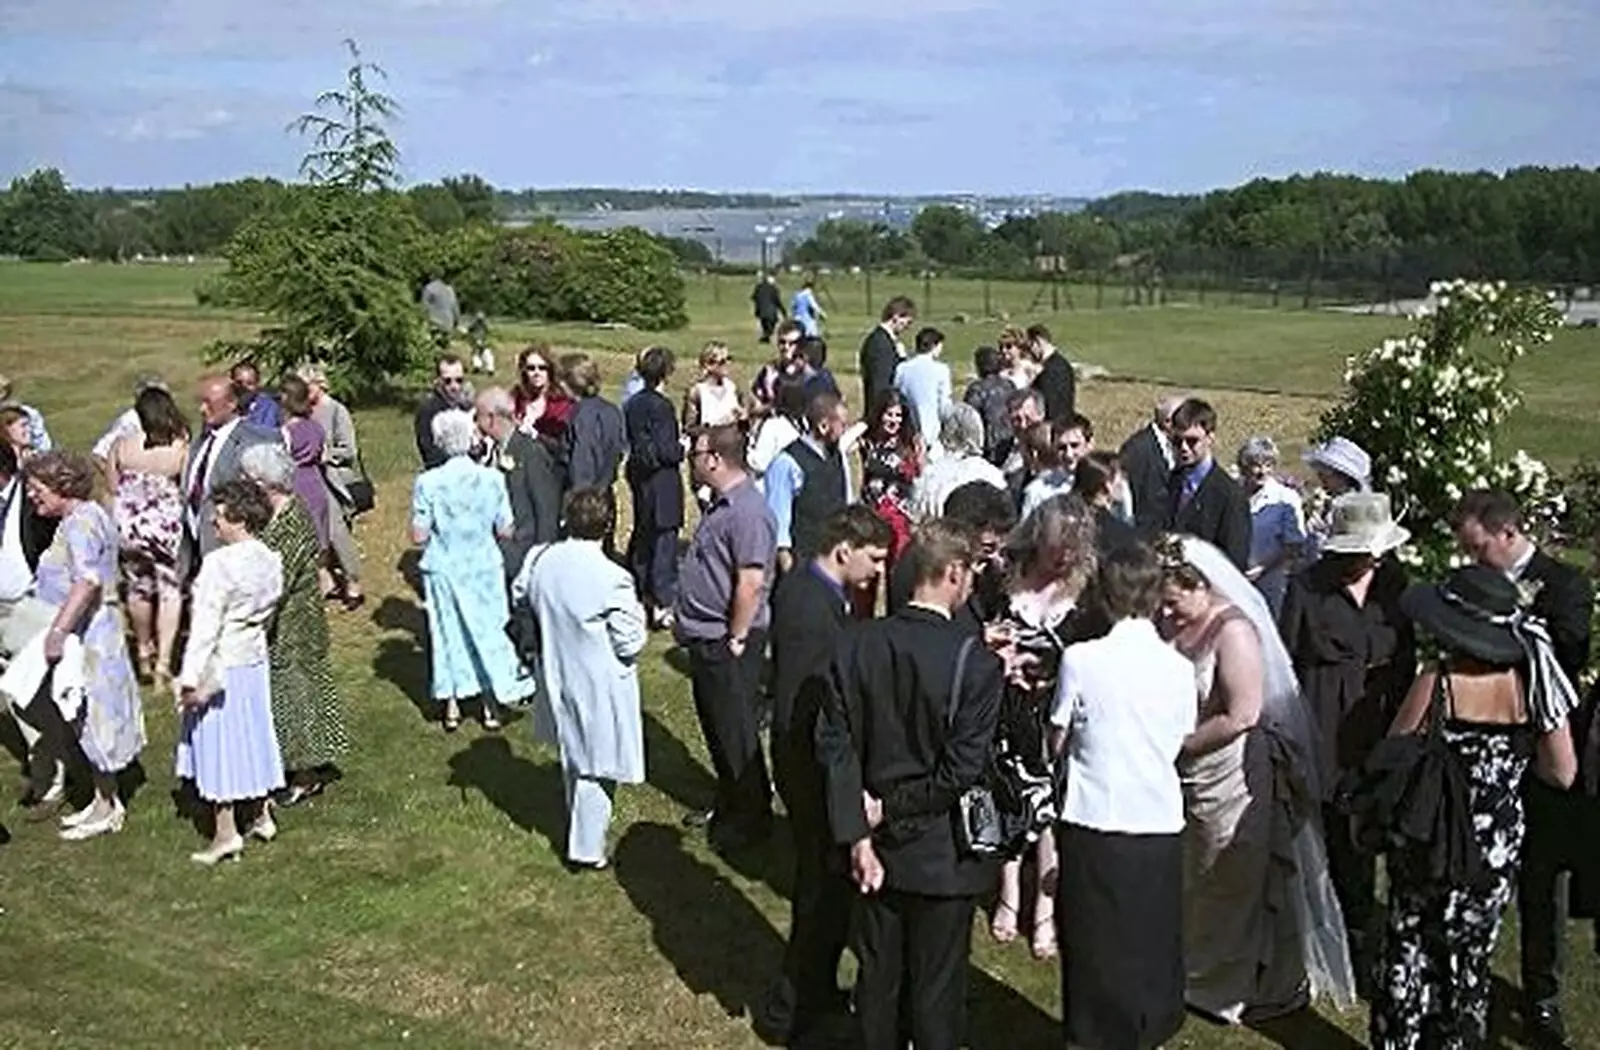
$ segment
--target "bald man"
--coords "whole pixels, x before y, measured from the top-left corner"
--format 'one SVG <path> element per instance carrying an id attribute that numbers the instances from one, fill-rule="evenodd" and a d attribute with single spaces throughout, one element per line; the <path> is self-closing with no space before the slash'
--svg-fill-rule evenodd
<path id="1" fill-rule="evenodd" d="M 216 485 L 239 477 L 240 460 L 245 450 L 255 445 L 281 443 L 281 432 L 255 425 L 241 418 L 241 395 L 227 376 L 212 375 L 201 379 L 198 388 L 199 413 L 204 426 L 192 442 L 183 479 L 185 536 L 180 567 L 181 578 L 188 579 L 198 570 L 199 561 L 219 544 L 210 496 Z"/>
<path id="2" fill-rule="evenodd" d="M 1121 447 L 1119 455 L 1132 499 L 1135 525 L 1143 535 L 1150 536 L 1164 529 L 1169 509 L 1169 480 L 1175 464 L 1170 430 L 1173 414 L 1186 398 L 1182 396 L 1163 397 L 1155 403 L 1152 421 L 1129 438 Z"/>

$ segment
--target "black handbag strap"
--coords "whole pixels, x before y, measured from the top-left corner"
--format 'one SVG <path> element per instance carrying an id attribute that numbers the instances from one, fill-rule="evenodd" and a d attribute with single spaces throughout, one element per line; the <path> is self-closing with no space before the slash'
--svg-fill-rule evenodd
<path id="1" fill-rule="evenodd" d="M 946 725 L 947 729 L 954 724 L 954 720 L 961 699 L 964 677 L 970 655 L 977 640 L 975 636 L 969 636 L 961 643 L 957 654 L 946 715 Z"/>

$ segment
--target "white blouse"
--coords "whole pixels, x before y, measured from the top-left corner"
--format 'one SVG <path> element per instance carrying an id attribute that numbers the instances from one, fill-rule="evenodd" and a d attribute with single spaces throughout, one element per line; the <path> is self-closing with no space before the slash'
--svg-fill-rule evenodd
<path id="1" fill-rule="evenodd" d="M 1162 641 L 1152 622 L 1131 618 L 1117 623 L 1106 637 L 1068 647 L 1064 654 L 1051 723 L 1069 732 L 1064 756 L 1066 775 L 1061 821 L 1100 831 L 1133 834 L 1175 834 L 1184 830 L 1184 801 L 1176 764 L 1184 740 L 1196 727 L 1195 668 L 1187 658 Z"/>
<path id="2" fill-rule="evenodd" d="M 266 629 L 282 596 L 283 582 L 281 557 L 254 538 L 217 548 L 203 560 L 192 590 L 191 626 L 177 685 L 209 692 L 220 687 L 221 673 L 225 668 L 250 666 L 268 660 Z"/>

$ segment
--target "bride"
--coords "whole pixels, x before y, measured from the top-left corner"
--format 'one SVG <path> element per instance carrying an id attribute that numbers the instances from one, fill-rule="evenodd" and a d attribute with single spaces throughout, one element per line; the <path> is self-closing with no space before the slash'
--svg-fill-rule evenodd
<path id="1" fill-rule="evenodd" d="M 1163 625 L 1168 639 L 1195 664 L 1198 698 L 1197 727 L 1185 742 L 1179 765 L 1186 807 L 1184 933 L 1187 1002 L 1197 1011 L 1229 1024 L 1264 1020 L 1301 1009 L 1313 995 L 1329 995 L 1343 1006 L 1354 1002 L 1354 984 L 1342 920 L 1328 873 L 1318 820 L 1314 729 L 1271 615 L 1260 594 L 1217 548 L 1193 537 L 1168 536 L 1159 543 L 1164 572 Z"/>

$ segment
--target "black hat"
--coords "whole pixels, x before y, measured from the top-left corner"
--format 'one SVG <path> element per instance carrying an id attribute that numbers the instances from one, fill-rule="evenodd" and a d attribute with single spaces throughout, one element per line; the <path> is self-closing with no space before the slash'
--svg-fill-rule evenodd
<path id="1" fill-rule="evenodd" d="M 1457 651 L 1494 665 L 1519 664 L 1527 658 L 1526 650 L 1511 627 L 1521 613 L 1519 589 L 1503 573 L 1479 564 L 1455 570 L 1440 584 L 1414 584 L 1401 597 L 1401 609 L 1448 650 Z"/>

